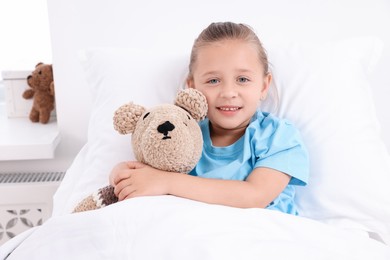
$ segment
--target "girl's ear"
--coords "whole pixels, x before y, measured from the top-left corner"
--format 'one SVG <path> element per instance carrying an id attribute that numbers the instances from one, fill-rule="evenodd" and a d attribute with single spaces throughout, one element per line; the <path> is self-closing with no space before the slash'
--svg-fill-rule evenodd
<path id="1" fill-rule="evenodd" d="M 266 74 L 268 75 L 265 75 L 263 84 L 261 92 L 261 100 L 264 100 L 267 96 L 268 92 L 272 79 L 272 75 L 269 73 Z"/>
<path id="2" fill-rule="evenodd" d="M 194 81 L 192 77 L 188 77 L 186 81 L 188 88 L 195 88 Z"/>

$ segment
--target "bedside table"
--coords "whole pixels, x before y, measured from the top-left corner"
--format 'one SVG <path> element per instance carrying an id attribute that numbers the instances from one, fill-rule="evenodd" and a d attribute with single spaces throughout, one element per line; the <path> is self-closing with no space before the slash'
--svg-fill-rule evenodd
<path id="1" fill-rule="evenodd" d="M 52 111 L 52 115 L 48 124 L 33 123 L 29 119 L 29 114 L 33 104 L 32 100 L 27 100 L 22 97 L 23 91 L 30 88 L 27 83 L 27 76 L 32 72 L 27 70 L 10 70 L 8 71 L 2 71 L 2 75 L 5 89 L 5 103 L 0 103 L 0 160 L 19 160 L 42 159 L 49 159 L 54 157 L 54 152 L 60 140 L 60 137 L 56 120 L 55 111 Z"/>

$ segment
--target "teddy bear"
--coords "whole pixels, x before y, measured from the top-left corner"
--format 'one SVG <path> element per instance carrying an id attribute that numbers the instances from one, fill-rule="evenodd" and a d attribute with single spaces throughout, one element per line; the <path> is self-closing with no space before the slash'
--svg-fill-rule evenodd
<path id="1" fill-rule="evenodd" d="M 24 99 L 29 99 L 33 98 L 33 103 L 32 108 L 30 112 L 29 117 L 32 122 L 39 122 L 45 124 L 49 122 L 51 111 L 54 110 L 55 99 L 54 92 L 53 70 L 51 64 L 45 64 L 41 62 L 36 65 L 34 70 L 27 78 L 27 82 L 30 88 L 24 91 L 22 95 Z"/>
<path id="2" fill-rule="evenodd" d="M 207 103 L 206 99 L 202 93 L 192 88 L 188 88 L 179 92 L 176 97 L 174 104 L 163 104 L 147 109 L 141 105 L 130 103 L 121 106 L 115 111 L 114 118 L 114 128 L 121 134 L 131 134 L 131 143 L 136 160 L 155 168 L 171 172 L 187 173 L 191 171 L 199 160 L 202 152 L 203 142 L 202 133 L 198 123 L 200 120 L 204 119 L 207 113 Z M 73 212 L 79 212 L 97 209 L 110 205 L 118 201 L 112 186 L 108 185 L 99 189 L 84 199 L 74 208 Z"/>

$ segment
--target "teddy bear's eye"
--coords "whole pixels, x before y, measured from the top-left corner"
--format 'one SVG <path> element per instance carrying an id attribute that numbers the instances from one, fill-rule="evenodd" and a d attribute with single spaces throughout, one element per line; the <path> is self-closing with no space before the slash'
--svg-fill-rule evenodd
<path id="1" fill-rule="evenodd" d="M 191 120 L 191 118 L 187 113 L 186 116 L 187 114 L 187 119 L 190 120 Z M 186 126 L 188 126 L 186 122 L 184 122 L 182 123 Z"/>
<path id="2" fill-rule="evenodd" d="M 42 71 L 39 71 L 38 74 L 42 74 Z"/>
<path id="3" fill-rule="evenodd" d="M 143 120 L 151 113 L 149 112 L 145 114 L 143 118 Z"/>

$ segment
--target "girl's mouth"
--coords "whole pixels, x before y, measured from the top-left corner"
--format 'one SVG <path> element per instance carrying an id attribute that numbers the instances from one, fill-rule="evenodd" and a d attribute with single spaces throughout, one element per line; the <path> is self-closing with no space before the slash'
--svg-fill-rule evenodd
<path id="1" fill-rule="evenodd" d="M 240 107 L 234 107 L 228 106 L 225 106 L 221 107 L 217 107 L 217 109 L 224 111 L 236 111 L 242 108 Z"/>

